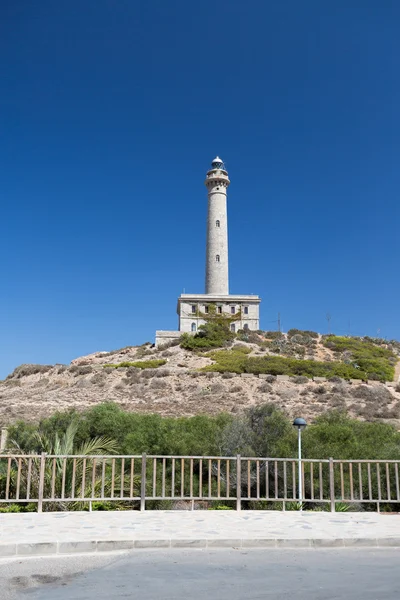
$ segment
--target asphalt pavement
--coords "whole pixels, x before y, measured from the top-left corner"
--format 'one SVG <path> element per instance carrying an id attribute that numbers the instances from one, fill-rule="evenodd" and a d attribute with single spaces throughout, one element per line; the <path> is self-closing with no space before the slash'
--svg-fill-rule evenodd
<path id="1" fill-rule="evenodd" d="M 1 600 L 118 600 L 122 599 L 159 600 L 201 600 L 214 598 L 218 600 L 282 600 L 287 598 L 302 600 L 398 600 L 400 594 L 399 549 L 331 549 L 267 550 L 206 549 L 137 550 L 122 554 L 58 556 L 36 558 L 4 559 L 0 562 L 0 578 L 2 589 Z"/>

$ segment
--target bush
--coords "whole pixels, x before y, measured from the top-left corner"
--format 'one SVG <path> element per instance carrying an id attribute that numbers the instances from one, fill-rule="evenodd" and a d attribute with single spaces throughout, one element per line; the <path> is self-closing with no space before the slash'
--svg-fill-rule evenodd
<path id="1" fill-rule="evenodd" d="M 138 348 L 136 352 L 136 356 L 139 358 L 142 358 L 149 355 L 153 354 L 153 351 L 152 351 L 150 342 L 146 342 L 146 343 L 142 345 Z"/>
<path id="2" fill-rule="evenodd" d="M 160 346 L 159 345 L 159 350 L 166 350 L 171 347 L 174 347 L 180 345 L 180 338 L 176 338 L 178 339 L 174 339 Z"/>
<path id="3" fill-rule="evenodd" d="M 20 513 L 33 512 L 37 512 L 37 505 L 34 503 L 17 503 L 7 505 L 5 504 L 0 504 L 0 513 Z"/>
<path id="4" fill-rule="evenodd" d="M 104 385 L 106 380 L 106 377 L 103 372 L 98 373 L 94 374 L 90 380 L 91 383 L 95 385 Z"/>
<path id="5" fill-rule="evenodd" d="M 232 348 L 231 350 L 220 350 L 211 352 L 206 355 L 216 362 L 201 369 L 207 371 L 262 374 L 278 375 L 282 374 L 294 376 L 298 375 L 310 378 L 317 376 L 328 377 L 335 375 L 345 379 L 363 379 L 363 373 L 351 365 L 333 361 L 328 363 L 310 360 L 302 360 L 277 356 L 249 357 L 247 355 Z"/>
<path id="6" fill-rule="evenodd" d="M 300 384 L 308 383 L 309 382 L 309 378 L 305 376 L 295 376 L 291 378 L 291 380 L 293 383 Z"/>
<path id="7" fill-rule="evenodd" d="M 264 343 L 260 336 L 256 331 L 246 330 L 241 329 L 237 333 L 237 339 L 244 341 L 248 343 L 253 343 L 257 344 L 261 346 Z"/>
<path id="8" fill-rule="evenodd" d="M 17 442 L 23 451 L 38 451 L 37 434 L 51 436 L 64 433 L 71 422 L 78 419 L 78 430 L 75 440 L 77 445 L 99 436 L 106 436 L 117 441 L 119 454 L 149 454 L 199 456 L 235 456 L 238 452 L 244 456 L 296 457 L 297 437 L 289 419 L 271 403 L 251 407 L 239 416 L 226 415 L 172 418 L 156 415 L 125 412 L 114 403 L 102 403 L 78 414 L 74 411 L 60 412 L 36 425 L 20 421 L 9 428 L 9 439 Z M 367 423 L 352 419 L 342 412 L 334 411 L 317 418 L 303 433 L 303 450 L 305 459 L 368 459 L 397 460 L 400 452 L 400 434 L 394 426 L 377 422 Z M 398 414 L 399 403 L 391 409 L 371 403 L 372 417 L 391 418 Z M 331 400 L 341 407 L 344 401 L 339 395 L 334 395 Z M 243 391 L 239 385 L 237 391 Z"/>
<path id="9" fill-rule="evenodd" d="M 142 371 L 140 376 L 141 380 L 147 379 L 151 379 L 154 377 L 155 377 L 156 370 L 154 369 L 146 369 Z"/>
<path id="10" fill-rule="evenodd" d="M 157 369 L 155 373 L 155 377 L 161 378 L 162 377 L 168 377 L 170 374 L 170 370 L 168 369 Z"/>
<path id="11" fill-rule="evenodd" d="M 230 320 L 226 318 L 219 318 L 215 317 L 205 324 L 200 326 L 198 332 L 194 336 L 187 333 L 183 334 L 180 339 L 180 344 L 182 348 L 190 350 L 216 348 L 222 347 L 226 345 L 235 338 L 235 334 L 230 331 Z"/>
<path id="12" fill-rule="evenodd" d="M 267 383 L 263 383 L 263 384 L 259 386 L 258 391 L 264 393 L 271 393 L 272 391 L 272 387 L 271 385 Z"/>
<path id="13" fill-rule="evenodd" d="M 152 380 L 150 385 L 152 389 L 164 389 L 168 387 L 168 385 L 164 380 L 155 378 L 155 379 Z"/>
<path id="14" fill-rule="evenodd" d="M 327 390 L 326 390 L 325 386 L 321 385 L 320 385 L 313 389 L 314 394 L 325 394 Z"/>
<path id="15" fill-rule="evenodd" d="M 337 376 L 333 376 L 329 378 L 328 381 L 332 383 L 339 383 L 339 384 L 343 382 L 343 379 Z"/>
<path id="16" fill-rule="evenodd" d="M 289 338 L 295 336 L 293 335 L 307 336 L 316 339 L 318 339 L 319 335 L 317 332 L 306 330 L 301 330 L 293 328 L 286 333 Z"/>
<path id="17" fill-rule="evenodd" d="M 91 373 L 93 369 L 91 366 L 72 365 L 69 369 L 70 372 L 75 374 L 75 376 L 81 375 L 85 375 Z"/>
<path id="18" fill-rule="evenodd" d="M 141 372 L 141 369 L 137 368 L 139 367 L 134 367 L 130 366 L 132 367 L 128 367 L 126 372 L 126 376 L 129 377 L 135 376 Z"/>
<path id="19" fill-rule="evenodd" d="M 222 350 L 210 352 L 206 356 L 215 361 L 215 364 L 206 366 L 202 368 L 202 371 L 212 372 L 215 371 L 220 372 L 243 373 L 245 364 L 248 359 L 247 354 L 240 348 L 235 347 L 230 350 Z"/>
<path id="20" fill-rule="evenodd" d="M 39 373 L 45 373 L 52 369 L 52 365 L 28 364 L 22 364 L 15 369 L 10 375 L 8 375 L 6 379 L 12 379 L 10 378 L 19 379 L 26 376 L 33 375 Z"/>
<path id="21" fill-rule="evenodd" d="M 263 331 L 265 332 L 261 332 L 265 338 L 272 340 L 281 339 L 285 337 L 284 334 L 278 331 Z"/>
<path id="22" fill-rule="evenodd" d="M 237 385 L 233 386 L 228 390 L 232 393 L 241 392 L 243 391 L 243 388 L 241 386 Z"/>
<path id="23" fill-rule="evenodd" d="M 107 501 L 93 501 L 91 507 L 93 512 L 94 511 L 113 511 L 117 510 L 116 504 L 115 502 Z"/>
<path id="24" fill-rule="evenodd" d="M 364 338 L 355 338 L 330 335 L 324 338 L 323 342 L 324 346 L 329 348 L 337 353 L 341 353 L 344 359 L 349 365 L 363 373 L 364 378 L 374 379 L 384 381 L 392 381 L 394 376 L 394 365 L 398 358 L 393 351 L 389 349 L 376 344 Z"/>
<path id="25" fill-rule="evenodd" d="M 243 344 L 234 344 L 232 348 L 232 351 L 237 352 L 244 353 L 242 354 L 247 354 L 251 353 L 252 349 L 247 346 Z"/>
<path id="26" fill-rule="evenodd" d="M 351 396 L 355 398 L 362 399 L 367 402 L 377 402 L 381 405 L 391 403 L 394 399 L 388 388 L 382 385 L 374 385 L 373 387 L 369 387 L 364 385 L 354 387 L 350 386 L 350 390 Z"/>
<path id="27" fill-rule="evenodd" d="M 103 365 L 103 368 L 110 368 L 114 369 L 130 367 L 135 367 L 139 369 L 154 369 L 159 367 L 165 365 L 167 361 L 163 359 L 156 359 L 152 360 L 143 361 L 127 362 L 123 362 L 115 364 L 109 364 Z"/>

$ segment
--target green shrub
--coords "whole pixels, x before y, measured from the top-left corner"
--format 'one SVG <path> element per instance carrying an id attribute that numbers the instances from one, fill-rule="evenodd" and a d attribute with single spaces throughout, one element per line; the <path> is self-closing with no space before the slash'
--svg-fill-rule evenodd
<path id="1" fill-rule="evenodd" d="M 251 353 L 252 349 L 247 346 L 240 344 L 236 344 L 232 347 L 231 351 L 233 352 L 237 352 L 245 354 L 247 354 Z"/>
<path id="2" fill-rule="evenodd" d="M 240 349 L 233 349 L 229 350 L 218 350 L 208 353 L 207 356 L 208 357 L 215 361 L 215 364 L 204 367 L 200 370 L 205 371 L 229 372 L 236 373 L 241 373 L 245 372 L 244 368 L 248 359 L 247 354 Z"/>
<path id="3" fill-rule="evenodd" d="M 117 510 L 117 508 L 116 503 L 114 503 L 110 501 L 93 501 L 91 507 L 92 511 L 112 511 Z"/>
<path id="4" fill-rule="evenodd" d="M 219 348 L 224 346 L 235 338 L 235 334 L 230 331 L 230 320 L 227 318 L 220 318 L 214 317 L 212 320 L 199 327 L 199 331 L 194 336 L 187 333 L 183 334 L 180 339 L 180 346 L 185 349 L 189 350 Z"/>
<path id="5" fill-rule="evenodd" d="M 105 368 L 114 368 L 114 369 L 130 367 L 135 367 L 141 369 L 157 368 L 166 364 L 168 362 L 163 359 L 155 359 L 153 360 L 141 361 L 127 362 L 123 362 L 115 364 L 107 364 L 102 366 Z"/>
<path id="6" fill-rule="evenodd" d="M 255 331 L 240 329 L 237 333 L 237 339 L 249 343 L 254 343 L 260 345 L 260 346 L 264 344 L 264 340 L 260 337 L 259 333 Z"/>
<path id="7" fill-rule="evenodd" d="M 38 436 L 63 435 L 71 422 L 79 418 L 75 440 L 78 445 L 105 435 L 117 441 L 119 454 L 151 454 L 197 456 L 234 456 L 239 453 L 246 456 L 295 457 L 297 450 L 297 436 L 287 416 L 271 403 L 249 407 L 238 417 L 222 413 L 216 416 L 201 415 L 193 417 L 171 418 L 153 414 L 142 414 L 123 411 L 117 404 L 103 403 L 80 413 L 72 411 L 55 413 L 51 418 L 44 419 L 37 425 L 20 421 L 9 429 L 9 440 L 15 440 L 23 451 L 40 451 L 40 447 L 34 443 Z M 338 459 L 383 459 L 398 459 L 400 451 L 400 434 L 393 425 L 376 422 L 366 423 L 349 417 L 338 411 L 324 414 L 308 426 L 303 434 L 304 458 L 324 459 L 331 457 Z"/>
<path id="8" fill-rule="evenodd" d="M 264 337 L 268 339 L 273 340 L 283 338 L 285 337 L 284 334 L 278 331 L 263 331 L 265 332 L 261 332 Z"/>
<path id="9" fill-rule="evenodd" d="M 324 338 L 323 345 L 337 353 L 342 353 L 345 362 L 353 366 L 363 373 L 367 378 L 385 381 L 389 381 L 393 380 L 394 374 L 394 367 L 398 358 L 393 351 L 364 338 L 343 337 L 331 335 Z"/>
<path id="10" fill-rule="evenodd" d="M 319 361 L 305 360 L 275 356 L 249 357 L 245 354 L 232 348 L 231 350 L 218 350 L 207 354 L 215 363 L 202 368 L 202 371 L 207 371 L 262 374 L 280 375 L 303 376 L 310 378 L 317 376 L 329 377 L 336 376 L 346 379 L 362 379 L 366 375 L 354 366 L 334 361 L 324 363 Z"/>
<path id="11" fill-rule="evenodd" d="M 1 505 L 0 508 L 0 513 L 18 513 L 25 512 L 24 507 L 19 504 L 12 504 L 8 505 Z"/>

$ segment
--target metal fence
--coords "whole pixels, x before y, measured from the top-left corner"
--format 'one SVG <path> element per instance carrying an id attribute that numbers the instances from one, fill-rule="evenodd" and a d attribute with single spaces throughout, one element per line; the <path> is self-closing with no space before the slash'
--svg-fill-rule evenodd
<path id="1" fill-rule="evenodd" d="M 133 508 L 168 507 L 168 502 L 189 504 L 191 508 L 205 508 L 215 501 L 238 509 L 277 508 L 293 508 L 287 504 L 302 502 L 309 507 L 322 507 L 335 512 L 338 503 L 364 506 L 368 510 L 379 510 L 383 504 L 392 507 L 400 502 L 399 473 L 399 461 L 359 460 L 301 460 L 303 497 L 299 498 L 298 459 L 245 457 L 166 456 L 158 455 L 111 456 L 49 455 L 44 453 L 40 455 L 0 455 L 0 503 L 35 503 L 38 511 L 91 507 L 96 502 L 130 503 Z"/>

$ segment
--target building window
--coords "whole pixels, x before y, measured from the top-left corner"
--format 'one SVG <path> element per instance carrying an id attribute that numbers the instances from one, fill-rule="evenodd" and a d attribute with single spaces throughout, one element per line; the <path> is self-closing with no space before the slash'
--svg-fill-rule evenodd
<path id="1" fill-rule="evenodd" d="M 244 324 L 243 329 L 247 331 L 249 328 L 248 324 Z"/>
<path id="2" fill-rule="evenodd" d="M 220 262 L 220 255 L 216 255 L 216 262 Z"/>
<path id="3" fill-rule="evenodd" d="M 209 309 L 208 305 L 205 305 L 204 310 L 207 315 L 209 313 Z"/>
<path id="4" fill-rule="evenodd" d="M 218 220 L 216 220 L 216 227 L 219 228 L 220 226 L 220 221 Z"/>
<path id="5" fill-rule="evenodd" d="M 191 326 L 191 330 L 192 332 L 196 332 L 196 323 L 192 323 Z"/>
<path id="6" fill-rule="evenodd" d="M 245 306 L 244 309 L 244 314 L 248 315 L 248 306 Z"/>
<path id="7" fill-rule="evenodd" d="M 196 305 L 192 305 L 191 307 L 191 311 L 194 315 L 196 312 Z"/>
<path id="8" fill-rule="evenodd" d="M 217 309 L 219 314 L 222 314 L 222 306 L 218 306 Z"/>
<path id="9" fill-rule="evenodd" d="M 230 309 L 231 307 L 231 314 L 235 314 L 236 310 L 235 311 L 235 306 L 231 306 Z"/>
<path id="10" fill-rule="evenodd" d="M 235 324 L 232 323 L 230 326 L 230 328 L 231 332 L 235 332 Z"/>

